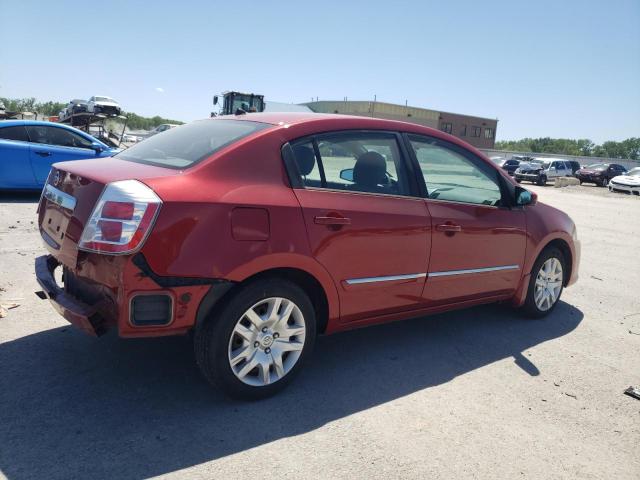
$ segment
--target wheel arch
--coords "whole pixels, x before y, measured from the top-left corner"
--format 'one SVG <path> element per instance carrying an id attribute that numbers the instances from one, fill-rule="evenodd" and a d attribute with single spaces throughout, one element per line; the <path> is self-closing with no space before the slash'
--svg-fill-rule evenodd
<path id="1" fill-rule="evenodd" d="M 540 255 L 549 247 L 554 247 L 559 249 L 563 255 L 565 262 L 566 271 L 564 277 L 564 287 L 568 286 L 574 273 L 576 258 L 577 253 L 568 239 L 558 236 L 551 236 L 541 241 L 534 254 L 528 257 L 522 278 L 518 287 L 511 301 L 513 306 L 518 307 L 524 304 L 531 275 L 531 271 Z"/>
<path id="2" fill-rule="evenodd" d="M 304 269 L 291 267 L 273 267 L 259 271 L 247 276 L 241 280 L 213 286 L 201 302 L 196 318 L 195 327 L 199 326 L 228 300 L 234 296 L 244 285 L 261 279 L 272 278 L 278 278 L 288 280 L 302 288 L 312 302 L 316 314 L 317 328 L 318 333 L 325 333 L 331 319 L 337 318 L 337 292 L 328 291 L 318 278 Z M 335 294 L 336 298 L 332 298 L 331 293 Z"/>
<path id="3" fill-rule="evenodd" d="M 549 248 L 557 248 L 562 254 L 565 262 L 564 266 L 566 270 L 563 276 L 563 286 L 567 286 L 570 279 L 572 275 L 573 265 L 573 253 L 568 243 L 564 239 L 560 238 L 556 238 L 551 240 L 541 249 L 536 258 L 544 251 Z"/>

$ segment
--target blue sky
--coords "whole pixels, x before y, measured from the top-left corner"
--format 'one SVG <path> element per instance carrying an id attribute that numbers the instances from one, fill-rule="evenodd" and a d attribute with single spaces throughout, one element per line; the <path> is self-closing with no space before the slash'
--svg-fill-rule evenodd
<path id="1" fill-rule="evenodd" d="M 72 1 L 0 0 L 0 96 L 63 100 L 100 94 L 112 96 L 128 111 L 189 121 L 210 114 L 212 94 L 231 89 L 263 93 L 267 100 L 301 103 L 317 96 L 321 99 L 373 99 L 400 103 L 499 119 L 498 139 L 547 136 L 603 140 L 640 136 L 640 1 L 461 1 L 367 2 L 243 1 L 227 2 L 205 1 Z"/>

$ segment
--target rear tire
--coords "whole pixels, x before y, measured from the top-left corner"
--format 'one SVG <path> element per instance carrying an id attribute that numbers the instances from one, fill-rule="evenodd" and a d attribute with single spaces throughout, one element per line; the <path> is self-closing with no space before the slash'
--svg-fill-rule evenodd
<path id="1" fill-rule="evenodd" d="M 197 363 L 206 379 L 232 398 L 251 400 L 266 398 L 282 390 L 298 373 L 313 350 L 316 334 L 316 320 L 313 305 L 304 291 L 297 284 L 278 278 L 266 278 L 254 281 L 244 286 L 196 330 L 194 341 L 194 349 Z"/>
<path id="2" fill-rule="evenodd" d="M 522 309 L 524 314 L 531 318 L 541 318 L 551 313 L 556 306 L 561 296 L 565 281 L 566 270 L 564 257 L 561 251 L 554 247 L 547 247 L 539 256 L 532 269 L 526 298 Z"/>

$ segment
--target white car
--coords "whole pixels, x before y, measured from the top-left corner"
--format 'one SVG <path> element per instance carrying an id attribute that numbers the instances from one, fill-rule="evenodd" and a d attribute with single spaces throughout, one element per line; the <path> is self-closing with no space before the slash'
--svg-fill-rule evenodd
<path id="1" fill-rule="evenodd" d="M 100 113 L 108 115 L 121 115 L 121 108 L 119 104 L 113 99 L 109 97 L 103 96 L 93 96 L 88 100 L 87 109 L 88 113 Z"/>
<path id="2" fill-rule="evenodd" d="M 180 126 L 176 124 L 161 124 L 149 132 L 149 136 L 152 136 L 165 131 L 169 130 L 178 126 Z"/>
<path id="3" fill-rule="evenodd" d="M 617 176 L 611 179 L 608 185 L 609 191 L 617 191 L 631 193 L 638 195 L 640 195 L 640 167 L 635 167 L 626 172 L 625 174 Z"/>
<path id="4" fill-rule="evenodd" d="M 125 133 L 122 138 L 122 141 L 129 143 L 136 143 L 142 140 L 144 138 L 137 135 Z"/>
<path id="5" fill-rule="evenodd" d="M 536 157 L 529 162 L 522 162 L 516 170 L 514 176 L 517 182 L 525 181 L 529 181 L 538 185 L 545 185 L 549 179 L 573 175 L 573 171 L 569 162 L 555 158 Z"/>

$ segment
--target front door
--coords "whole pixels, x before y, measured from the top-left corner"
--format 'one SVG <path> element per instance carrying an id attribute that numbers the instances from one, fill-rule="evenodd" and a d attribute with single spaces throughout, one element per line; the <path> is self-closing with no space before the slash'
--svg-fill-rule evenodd
<path id="1" fill-rule="evenodd" d="M 313 256 L 327 269 L 334 281 L 340 296 L 341 321 L 346 322 L 410 309 L 421 303 L 430 247 L 430 221 L 424 200 L 417 197 L 415 179 L 408 175 L 406 160 L 401 153 L 397 135 L 392 133 L 341 132 L 319 136 L 292 145 L 303 187 L 293 189 L 302 207 Z"/>
<path id="2" fill-rule="evenodd" d="M 525 250 L 526 231 L 525 212 L 520 208 L 510 209 L 504 206 L 498 171 L 470 152 L 446 142 L 426 137 L 409 135 L 410 143 L 427 187 L 426 204 L 430 213 L 433 228 L 431 253 L 427 280 L 424 291 L 425 300 L 431 305 L 439 305 L 514 293 L 521 279 Z"/>
<path id="3" fill-rule="evenodd" d="M 32 143 L 30 156 L 32 168 L 38 184 L 43 185 L 46 181 L 48 175 L 52 164 L 61 161 L 95 158 L 96 153 L 91 147 L 91 141 L 84 137 L 62 127 L 35 125 L 27 126 L 27 130 Z"/>

